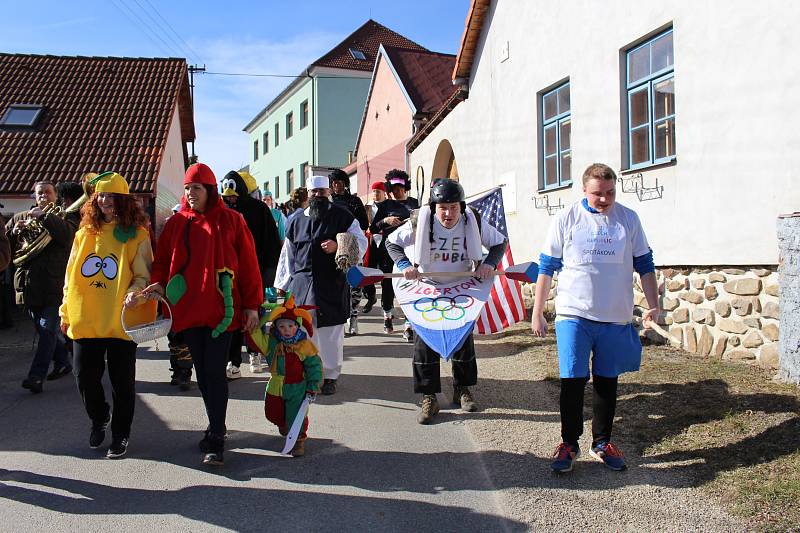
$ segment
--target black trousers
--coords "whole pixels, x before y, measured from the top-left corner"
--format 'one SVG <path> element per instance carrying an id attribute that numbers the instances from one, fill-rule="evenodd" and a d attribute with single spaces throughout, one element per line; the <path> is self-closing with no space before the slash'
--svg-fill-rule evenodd
<path id="1" fill-rule="evenodd" d="M 95 426 L 106 422 L 110 408 L 106 400 L 102 380 L 107 359 L 109 376 L 112 387 L 113 408 L 111 425 L 112 437 L 117 438 L 129 438 L 134 413 L 135 399 L 135 373 L 137 345 L 131 341 L 113 338 L 74 339 L 73 348 L 73 371 L 87 414 Z"/>
<path id="2" fill-rule="evenodd" d="M 373 285 L 368 285 L 362 288 L 362 292 L 364 297 L 368 299 L 375 298 L 376 298 L 377 291 L 376 293 L 376 287 L 373 283 Z"/>
<path id="3" fill-rule="evenodd" d="M 391 278 L 384 278 L 381 282 L 381 286 L 382 290 L 381 295 L 381 307 L 384 312 L 389 313 L 393 310 L 394 304 L 394 299 L 395 295 Z"/>
<path id="4" fill-rule="evenodd" d="M 235 367 L 240 367 L 242 363 L 242 347 L 244 339 L 243 334 L 240 330 L 236 330 L 229 333 L 230 337 L 230 342 L 228 350 L 228 356 L 227 360 L 231 362 Z"/>
<path id="5" fill-rule="evenodd" d="M 188 346 L 193 360 L 197 382 L 203 399 L 209 422 L 209 430 L 211 434 L 220 437 L 224 435 L 226 414 L 228 399 L 228 384 L 226 376 L 226 368 L 231 337 L 231 333 L 227 332 L 220 335 L 216 338 L 211 338 L 212 328 L 206 327 L 197 327 L 183 330 L 184 339 Z"/>
<path id="6" fill-rule="evenodd" d="M 583 430 L 583 409 L 585 386 L 589 378 L 562 378 L 560 394 L 561 430 L 562 438 L 564 442 L 577 445 Z M 603 377 L 595 375 L 592 379 L 593 389 L 593 408 L 592 431 L 593 436 L 592 445 L 600 441 L 610 441 L 616 405 L 618 382 L 618 378 Z"/>
<path id="7" fill-rule="evenodd" d="M 414 393 L 435 394 L 441 392 L 440 367 L 441 358 L 439 354 L 426 345 L 417 334 L 414 339 L 413 369 L 414 383 Z M 473 339 L 473 335 L 470 333 L 463 345 L 451 358 L 453 370 L 453 385 L 457 387 L 462 386 L 474 386 L 477 382 L 477 366 Z"/>

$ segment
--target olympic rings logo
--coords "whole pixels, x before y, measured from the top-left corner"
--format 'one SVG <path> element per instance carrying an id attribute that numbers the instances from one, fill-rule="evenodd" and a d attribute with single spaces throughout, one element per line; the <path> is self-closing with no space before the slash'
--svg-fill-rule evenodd
<path id="1" fill-rule="evenodd" d="M 414 309 L 421 313 L 422 318 L 428 322 L 438 322 L 443 320 L 456 321 L 462 319 L 466 314 L 466 309 L 470 307 L 475 303 L 475 299 L 471 296 L 467 295 L 460 295 L 453 297 L 421 298 L 413 304 Z"/>

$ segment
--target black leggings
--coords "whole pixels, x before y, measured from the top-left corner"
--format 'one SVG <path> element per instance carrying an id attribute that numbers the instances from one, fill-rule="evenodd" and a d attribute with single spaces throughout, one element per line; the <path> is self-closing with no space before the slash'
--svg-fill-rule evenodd
<path id="1" fill-rule="evenodd" d="M 562 378 L 560 396 L 561 428 L 562 440 L 567 443 L 577 445 L 583 430 L 583 407 L 585 386 L 589 378 Z M 615 413 L 617 394 L 618 378 L 608 378 L 595 375 L 592 380 L 594 395 L 593 393 L 592 445 L 600 441 L 610 441 Z"/>
<path id="2" fill-rule="evenodd" d="M 99 426 L 107 420 L 110 409 L 105 396 L 102 380 L 107 359 L 109 376 L 112 388 L 113 406 L 111 428 L 113 438 L 129 438 L 133 418 L 135 401 L 135 371 L 137 346 L 134 342 L 115 338 L 86 338 L 74 340 L 73 348 L 73 364 L 77 385 L 87 413 L 95 426 Z"/>
<path id="3" fill-rule="evenodd" d="M 222 437 L 225 432 L 225 422 L 228 399 L 228 384 L 226 376 L 226 368 L 231 337 L 231 332 L 224 333 L 215 338 L 211 337 L 212 329 L 208 327 L 197 327 L 183 330 L 184 339 L 188 346 L 191 353 L 198 385 L 202 396 L 209 421 L 209 430 L 212 435 Z"/>

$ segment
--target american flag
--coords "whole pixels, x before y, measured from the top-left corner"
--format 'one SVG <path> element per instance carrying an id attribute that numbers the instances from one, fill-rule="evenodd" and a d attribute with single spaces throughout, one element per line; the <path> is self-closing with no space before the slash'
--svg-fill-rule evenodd
<path id="1" fill-rule="evenodd" d="M 477 323 L 477 333 L 482 334 L 490 334 L 499 332 L 525 318 L 525 309 L 523 303 L 521 282 L 508 279 L 504 276 L 496 276 L 489 299 L 483 309 Z M 469 206 L 479 212 L 482 221 L 491 225 L 508 240 L 508 236 L 501 189 L 498 187 L 477 199 L 469 202 Z M 502 270 L 514 264 L 510 243 L 497 270 Z"/>

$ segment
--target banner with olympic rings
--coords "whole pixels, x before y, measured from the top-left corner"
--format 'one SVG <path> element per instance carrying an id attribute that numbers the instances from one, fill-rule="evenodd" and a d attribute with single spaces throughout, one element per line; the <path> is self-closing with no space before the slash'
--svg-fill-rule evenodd
<path id="1" fill-rule="evenodd" d="M 406 317 L 411 323 L 415 333 L 444 359 L 448 360 L 462 345 L 473 328 L 491 291 L 493 279 L 483 281 L 474 277 L 457 279 L 432 279 L 424 278 L 412 281 L 401 278 L 394 278 L 393 283 L 396 296 Z"/>

